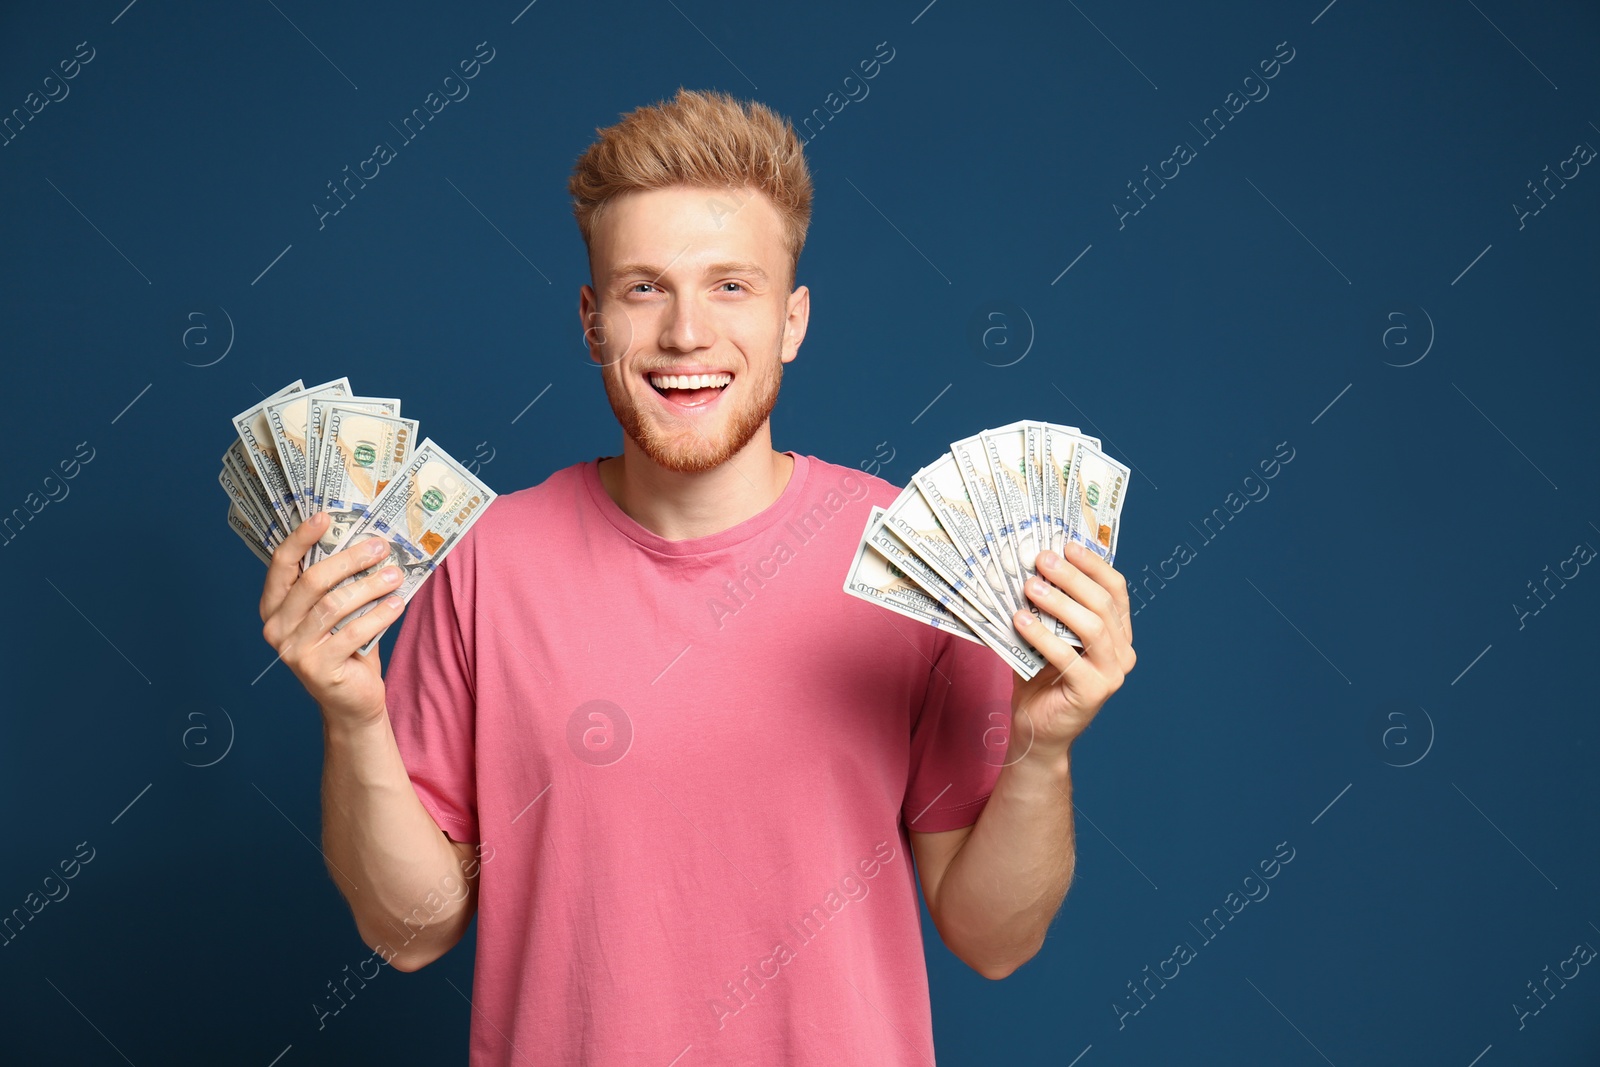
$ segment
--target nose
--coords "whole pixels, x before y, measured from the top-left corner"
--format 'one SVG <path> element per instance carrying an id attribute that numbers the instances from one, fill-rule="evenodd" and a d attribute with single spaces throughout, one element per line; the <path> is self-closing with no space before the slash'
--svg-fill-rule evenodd
<path id="1" fill-rule="evenodd" d="M 663 319 L 659 344 L 664 351 L 693 351 L 709 347 L 714 338 L 710 312 L 695 296 L 680 293 L 674 295 Z"/>

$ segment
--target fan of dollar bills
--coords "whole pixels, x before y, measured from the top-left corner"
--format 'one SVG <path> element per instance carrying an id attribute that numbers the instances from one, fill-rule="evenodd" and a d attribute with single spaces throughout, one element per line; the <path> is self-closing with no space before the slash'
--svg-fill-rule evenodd
<path id="1" fill-rule="evenodd" d="M 399 398 L 356 396 L 347 377 L 306 388 L 299 379 L 232 418 L 237 437 L 224 454 L 219 482 L 229 499 L 228 524 L 265 564 L 293 529 L 316 513 L 327 512 L 330 522 L 300 562 L 301 570 L 359 541 L 379 536 L 389 543 L 390 553 L 346 582 L 393 563 L 401 568 L 402 579 L 396 591 L 407 602 L 497 495 L 429 438 L 417 441 L 418 421 L 401 417 Z M 370 604 L 339 621 L 334 631 L 371 609 Z M 376 645 L 381 633 L 361 648 L 363 654 Z"/>
<path id="2" fill-rule="evenodd" d="M 1082 544 L 1109 562 L 1113 560 L 1130 469 L 1102 453 L 1099 440 L 1071 427 L 1023 420 L 952 443 L 949 452 L 917 472 L 889 509 L 874 508 L 844 583 L 845 592 L 993 649 L 1016 671 L 1029 680 L 1048 664 L 1010 621 L 1017 609 L 1028 609 L 1065 640 L 1081 648 L 1084 643 L 1063 624 L 1034 607 L 1023 592 L 1023 583 L 1034 574 L 1037 555 L 1047 549 L 1059 552 L 1067 542 Z"/>

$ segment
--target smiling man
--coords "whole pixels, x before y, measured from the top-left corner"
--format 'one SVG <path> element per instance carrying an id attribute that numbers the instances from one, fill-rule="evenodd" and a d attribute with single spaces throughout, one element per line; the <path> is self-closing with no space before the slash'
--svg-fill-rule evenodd
<path id="1" fill-rule="evenodd" d="M 872 504 L 888 505 L 897 488 L 859 471 L 772 446 L 770 421 L 784 367 L 796 358 L 809 322 L 809 290 L 793 283 L 811 209 L 811 181 L 792 125 L 760 105 L 681 89 L 675 99 L 628 113 L 582 154 L 569 184 L 593 279 L 581 289 L 578 313 L 622 435 L 622 453 L 571 465 L 533 487 L 501 496 L 413 600 L 388 672 L 354 650 L 396 618 L 393 600 L 330 636 L 332 624 L 395 587 L 381 572 L 330 594 L 336 582 L 376 559 L 349 549 L 297 574 L 296 562 L 322 525 L 309 520 L 277 551 L 260 603 L 265 635 L 321 706 L 324 725 L 324 843 L 330 872 L 349 901 L 361 936 L 399 970 L 417 970 L 446 952 L 478 917 L 470 1058 L 474 1065 L 924 1064 L 934 1060 L 917 886 L 947 947 L 982 976 L 1002 979 L 1038 951 L 1073 875 L 1069 748 L 1133 664 L 1126 584 L 1095 555 L 1041 556 L 1033 601 L 1087 640 L 1082 657 L 1024 612 L 1016 623 L 1054 666 L 1025 683 L 988 650 L 845 596 L 841 585 Z"/>

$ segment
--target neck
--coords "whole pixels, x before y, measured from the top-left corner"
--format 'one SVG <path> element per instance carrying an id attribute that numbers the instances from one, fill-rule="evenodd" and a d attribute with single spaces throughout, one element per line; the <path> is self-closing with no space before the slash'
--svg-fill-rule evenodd
<path id="1" fill-rule="evenodd" d="M 625 514 L 653 533 L 668 540 L 685 540 L 713 535 L 745 521 L 770 507 L 786 488 L 794 467 L 794 459 L 771 448 L 770 427 L 764 426 L 742 449 L 717 467 L 704 472 L 686 473 L 665 469 L 644 453 L 630 436 L 624 435 L 622 456 L 604 458 L 599 464 L 599 476 L 607 493 Z"/>

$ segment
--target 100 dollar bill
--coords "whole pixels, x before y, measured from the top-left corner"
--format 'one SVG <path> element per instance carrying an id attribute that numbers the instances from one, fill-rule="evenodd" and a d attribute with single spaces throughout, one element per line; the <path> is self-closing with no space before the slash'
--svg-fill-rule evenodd
<path id="1" fill-rule="evenodd" d="M 1079 534 L 1084 544 L 1109 562 L 1114 560 L 1122 506 L 1129 479 L 1129 468 L 1097 451 L 1080 449 L 1074 479 L 1078 494 Z"/>
<path id="2" fill-rule="evenodd" d="M 998 553 L 991 549 L 979 524 L 976 507 L 970 498 L 953 456 L 948 453 L 917 472 L 911 478 L 936 517 L 939 525 L 962 556 L 964 563 L 985 585 L 983 598 L 1004 615 L 1011 611 L 1007 586 L 1002 576 Z"/>
<path id="3" fill-rule="evenodd" d="M 425 438 L 416 448 L 409 460 L 372 504 L 361 522 L 352 530 L 338 551 L 345 551 L 372 538 L 384 539 L 390 552 L 366 568 L 344 580 L 337 588 L 393 564 L 401 569 L 401 580 L 395 591 L 406 603 L 498 496 L 429 438 Z M 380 600 L 366 604 L 331 628 L 334 632 L 373 609 Z M 370 651 L 382 637 L 382 631 L 359 649 L 363 655 Z"/>
<path id="4" fill-rule="evenodd" d="M 914 481 L 905 488 L 884 512 L 880 524 L 887 527 L 913 552 L 935 570 L 954 591 L 971 602 L 974 607 L 999 626 L 1006 613 L 991 601 L 986 583 L 967 563 L 962 550 L 955 544 L 932 510 Z"/>
<path id="5" fill-rule="evenodd" d="M 345 397 L 352 391 L 348 377 L 342 377 L 291 395 L 285 399 L 266 402 L 264 413 L 293 504 L 300 521 L 310 517 L 311 512 L 305 500 L 308 489 L 308 444 L 307 435 L 309 402 L 312 397 Z"/>
<path id="6" fill-rule="evenodd" d="M 377 499 L 411 457 L 418 430 L 417 420 L 368 413 L 334 404 L 324 409 L 318 492 L 314 501 L 315 510 L 327 512 L 330 522 L 308 556 L 311 565 L 336 551 L 365 517 L 371 504 Z"/>
<path id="7" fill-rule="evenodd" d="M 246 544 L 261 562 L 270 566 L 272 559 L 271 553 L 266 549 L 263 539 L 254 524 L 243 512 L 238 504 L 230 503 L 227 514 L 227 520 L 230 527 Z"/>
<path id="8" fill-rule="evenodd" d="M 298 514 L 291 515 L 291 496 L 265 414 L 267 404 L 302 391 L 305 383 L 300 379 L 235 416 L 233 425 L 243 445 L 247 461 L 259 480 L 278 524 L 285 534 L 298 525 Z"/>
<path id="9" fill-rule="evenodd" d="M 1025 679 L 1030 679 L 1048 665 L 1043 656 L 1023 639 L 1012 626 L 997 627 L 943 580 L 931 567 L 913 553 L 884 526 L 880 518 L 868 527 L 866 540 L 892 563 L 965 624 L 986 645 L 998 654 L 1011 668 Z"/>
<path id="10" fill-rule="evenodd" d="M 1048 432 L 1048 447 L 1051 452 L 1051 474 L 1057 478 L 1064 502 L 1065 520 L 1062 531 L 1062 544 L 1071 541 L 1084 545 L 1109 562 L 1114 561 L 1121 511 L 1129 481 L 1130 468 L 1103 454 L 1094 439 L 1053 429 Z"/>
<path id="11" fill-rule="evenodd" d="M 267 532 L 266 545 L 273 548 L 282 541 L 285 531 L 272 508 L 263 488 L 250 463 L 241 440 L 235 439 L 222 457 L 223 475 L 220 480 L 225 491 L 250 515 L 258 520 L 257 525 Z"/>
<path id="12" fill-rule="evenodd" d="M 306 501 L 306 516 L 321 510 L 320 491 L 322 473 L 318 467 L 323 445 L 323 424 L 327 408 L 335 404 L 345 409 L 394 416 L 402 415 L 400 398 L 358 396 L 324 397 L 313 395 L 308 400 L 306 441 L 307 451 L 307 469 L 305 477 Z"/>
<path id="13" fill-rule="evenodd" d="M 949 450 L 974 508 L 978 526 L 999 564 L 1000 577 L 1004 585 L 1004 600 L 1010 611 L 1031 606 L 1021 592 L 1021 582 L 1015 544 L 1007 528 L 981 435 L 952 442 Z"/>
<path id="14" fill-rule="evenodd" d="M 846 575 L 844 592 L 907 617 L 950 632 L 967 640 L 981 643 L 976 635 L 941 601 L 926 592 L 864 538 L 857 547 L 856 554 Z M 868 525 L 869 531 L 884 513 L 884 508 L 873 506 Z"/>
<path id="15" fill-rule="evenodd" d="M 1049 515 L 1043 449 L 1045 424 L 1025 420 L 982 432 L 979 437 L 984 446 L 1007 528 L 1015 544 L 1020 586 L 1037 573 L 1035 563 L 1037 556 L 1051 545 L 1045 525 Z M 1024 597 L 1025 607 L 1060 636 L 1081 647 L 1081 641 L 1057 618 L 1036 608 Z"/>

